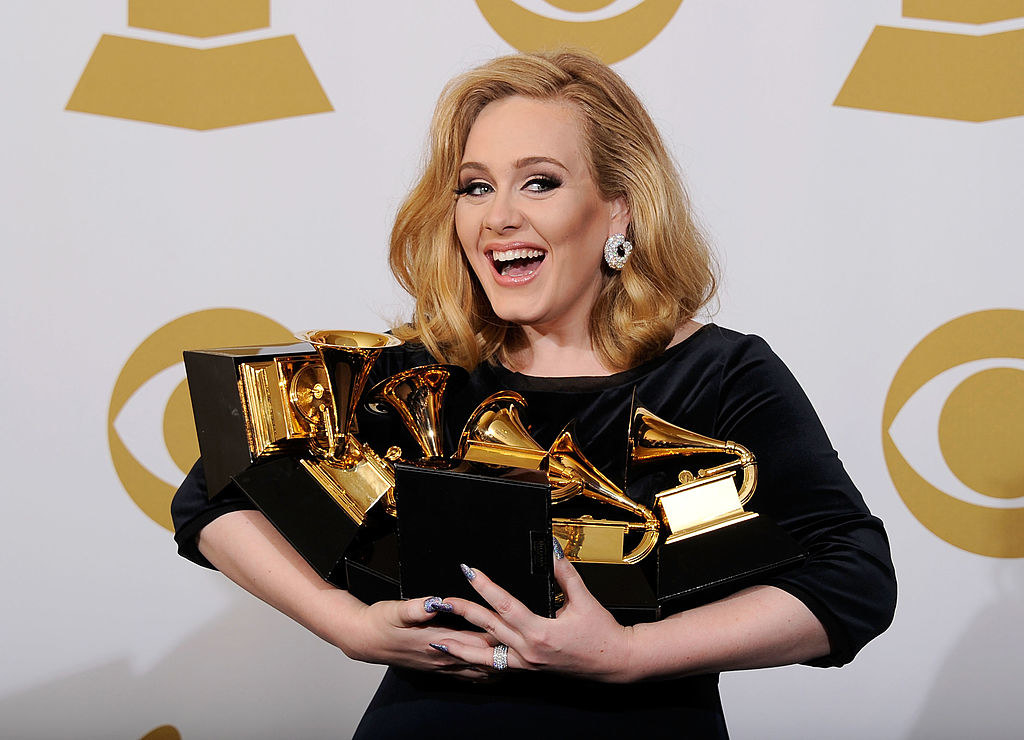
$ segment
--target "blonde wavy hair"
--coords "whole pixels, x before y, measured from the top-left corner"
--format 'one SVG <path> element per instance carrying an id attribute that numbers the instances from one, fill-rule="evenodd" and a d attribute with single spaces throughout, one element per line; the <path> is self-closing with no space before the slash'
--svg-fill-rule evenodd
<path id="1" fill-rule="evenodd" d="M 626 236 L 636 247 L 622 271 L 604 269 L 603 286 L 590 315 L 590 336 L 595 350 L 606 367 L 618 370 L 634 367 L 664 351 L 677 329 L 710 300 L 716 289 L 715 268 L 707 242 L 694 220 L 680 178 L 652 120 L 637 96 L 615 72 L 589 54 L 567 49 L 555 52 L 513 55 L 494 59 L 450 81 L 439 98 L 432 120 L 429 151 L 423 173 L 398 212 L 390 240 L 390 266 L 398 282 L 416 301 L 411 323 L 393 328 L 397 337 L 424 345 L 435 358 L 471 369 L 483 361 L 510 363 L 511 354 L 523 344 L 521 328 L 496 317 L 461 248 L 454 222 L 458 170 L 471 126 L 486 104 L 512 96 L 565 103 L 576 109 L 589 155 L 592 177 L 605 201 L 624 196 L 632 217 Z"/>

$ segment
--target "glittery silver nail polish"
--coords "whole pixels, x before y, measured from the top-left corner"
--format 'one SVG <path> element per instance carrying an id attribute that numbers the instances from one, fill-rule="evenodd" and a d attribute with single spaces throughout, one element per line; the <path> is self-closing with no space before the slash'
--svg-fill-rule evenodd
<path id="1" fill-rule="evenodd" d="M 564 551 L 557 538 L 553 536 L 553 553 L 556 560 L 560 560 L 564 558 Z"/>
<path id="2" fill-rule="evenodd" d="M 427 598 L 424 602 L 424 610 L 428 613 L 433 613 L 442 610 L 444 606 L 449 606 L 448 612 L 450 610 L 450 605 L 444 605 L 442 599 L 439 597 L 434 596 Z"/>
<path id="3" fill-rule="evenodd" d="M 467 579 L 471 581 L 476 578 L 476 573 L 468 566 L 464 564 L 460 564 L 460 568 L 463 574 Z"/>
<path id="4" fill-rule="evenodd" d="M 429 643 L 429 646 L 440 652 L 447 654 L 449 653 L 449 649 L 445 646 L 440 644 L 433 643 Z"/>

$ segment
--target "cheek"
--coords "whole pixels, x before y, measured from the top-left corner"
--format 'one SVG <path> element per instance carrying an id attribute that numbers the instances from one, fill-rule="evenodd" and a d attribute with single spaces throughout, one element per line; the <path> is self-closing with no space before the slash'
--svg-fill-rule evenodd
<path id="1" fill-rule="evenodd" d="M 456 236 L 470 268 L 476 275 L 478 279 L 482 280 L 482 272 L 488 266 L 484 264 L 484 258 L 475 248 L 479 231 L 479 226 L 469 209 L 461 208 L 457 205 L 455 211 L 455 226 Z"/>
<path id="2" fill-rule="evenodd" d="M 607 220 L 602 218 L 604 213 L 599 205 L 586 204 L 562 212 L 549 221 L 549 227 L 554 239 L 572 248 L 579 258 L 594 257 L 602 253 L 605 240 L 607 236 Z"/>
<path id="3" fill-rule="evenodd" d="M 473 217 L 472 211 L 460 203 L 456 205 L 454 218 L 456 234 L 458 239 L 464 250 L 471 248 L 476 244 L 476 235 L 479 229 Z"/>

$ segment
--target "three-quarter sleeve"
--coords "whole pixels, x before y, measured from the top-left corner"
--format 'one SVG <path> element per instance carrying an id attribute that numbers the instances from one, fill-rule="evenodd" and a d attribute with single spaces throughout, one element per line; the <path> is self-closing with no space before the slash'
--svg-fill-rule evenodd
<path id="1" fill-rule="evenodd" d="M 760 337 L 741 337 L 722 355 L 716 435 L 746 445 L 758 460 L 759 481 L 749 507 L 771 518 L 800 542 L 810 555 L 802 566 L 770 578 L 765 583 L 783 589 L 802 601 L 824 626 L 830 640 L 831 654 L 810 664 L 831 667 L 847 663 L 868 642 L 887 628 L 893 617 L 896 600 L 896 581 L 887 538 L 880 519 L 872 515 L 832 446 L 815 411 L 791 372 Z"/>
<path id="2" fill-rule="evenodd" d="M 171 504 L 171 513 L 175 531 L 174 538 L 178 547 L 178 553 L 183 557 L 207 568 L 215 567 L 198 550 L 198 536 L 203 527 L 222 515 L 232 511 L 256 509 L 255 505 L 232 483 L 212 499 L 208 497 L 208 491 L 202 461 L 198 459 L 174 495 Z"/>

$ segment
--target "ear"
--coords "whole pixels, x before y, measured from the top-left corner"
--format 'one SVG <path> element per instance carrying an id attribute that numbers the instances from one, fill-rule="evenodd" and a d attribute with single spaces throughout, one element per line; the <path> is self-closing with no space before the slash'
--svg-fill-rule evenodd
<path id="1" fill-rule="evenodd" d="M 629 206 L 626 200 L 625 196 L 621 196 L 609 201 L 610 231 L 608 235 L 619 233 L 625 234 L 631 220 L 631 215 Z"/>

